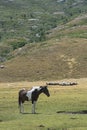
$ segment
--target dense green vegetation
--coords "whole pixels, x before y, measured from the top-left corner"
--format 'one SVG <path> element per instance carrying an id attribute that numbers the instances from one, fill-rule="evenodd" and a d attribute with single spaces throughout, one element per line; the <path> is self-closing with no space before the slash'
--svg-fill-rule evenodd
<path id="1" fill-rule="evenodd" d="M 5 41 L 3 40 L 11 39 L 15 38 L 16 39 L 23 37 L 29 42 L 34 42 L 46 40 L 46 38 L 45 36 L 47 31 L 51 29 L 66 23 L 68 22 L 79 15 L 87 12 L 87 9 L 86 0 L 82 1 L 78 0 L 79 1 L 73 0 L 54 0 L 56 1 L 50 0 L 44 0 L 46 1 L 40 0 L 24 0 L 26 1 L 20 0 L 1 0 L 0 3 L 0 41 L 3 42 Z"/>

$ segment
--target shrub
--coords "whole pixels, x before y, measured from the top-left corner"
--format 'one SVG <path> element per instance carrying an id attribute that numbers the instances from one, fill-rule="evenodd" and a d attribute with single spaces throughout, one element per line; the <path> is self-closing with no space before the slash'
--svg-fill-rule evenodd
<path id="1" fill-rule="evenodd" d="M 14 39 L 8 42 L 8 43 L 12 48 L 14 50 L 18 48 L 23 47 L 26 43 L 27 45 L 27 41 L 23 39 Z"/>

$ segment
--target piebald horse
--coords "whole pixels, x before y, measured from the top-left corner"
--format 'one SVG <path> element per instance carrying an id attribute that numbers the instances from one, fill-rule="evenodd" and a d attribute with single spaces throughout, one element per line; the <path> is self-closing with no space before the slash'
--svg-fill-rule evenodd
<path id="1" fill-rule="evenodd" d="M 31 90 L 29 90 L 23 89 L 19 91 L 18 104 L 19 102 L 20 113 L 23 113 L 24 111 L 23 103 L 26 101 L 31 101 L 32 103 L 32 114 L 35 114 L 35 109 L 36 103 L 38 99 L 40 94 L 43 93 L 49 97 L 50 96 L 49 92 L 47 88 L 47 86 L 34 86 L 34 88 L 33 86 Z"/>

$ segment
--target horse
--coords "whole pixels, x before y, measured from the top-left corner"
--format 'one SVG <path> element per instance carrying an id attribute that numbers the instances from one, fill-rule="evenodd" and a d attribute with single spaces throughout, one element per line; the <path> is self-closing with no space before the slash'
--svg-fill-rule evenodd
<path id="1" fill-rule="evenodd" d="M 24 108 L 23 103 L 26 101 L 31 101 L 32 103 L 32 114 L 35 114 L 36 113 L 35 110 L 36 103 L 38 99 L 40 94 L 43 93 L 47 96 L 49 97 L 50 95 L 49 91 L 47 87 L 48 86 L 33 86 L 31 90 L 27 90 L 25 89 L 24 88 L 19 91 L 18 102 L 20 110 L 20 113 L 24 113 Z"/>

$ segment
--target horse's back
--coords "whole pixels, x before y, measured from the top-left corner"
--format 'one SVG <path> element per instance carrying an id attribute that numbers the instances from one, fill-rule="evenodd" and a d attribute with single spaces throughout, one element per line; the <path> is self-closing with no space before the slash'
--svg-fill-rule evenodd
<path id="1" fill-rule="evenodd" d="M 19 91 L 19 97 L 22 98 L 26 97 L 27 91 L 28 90 L 22 89 Z"/>

